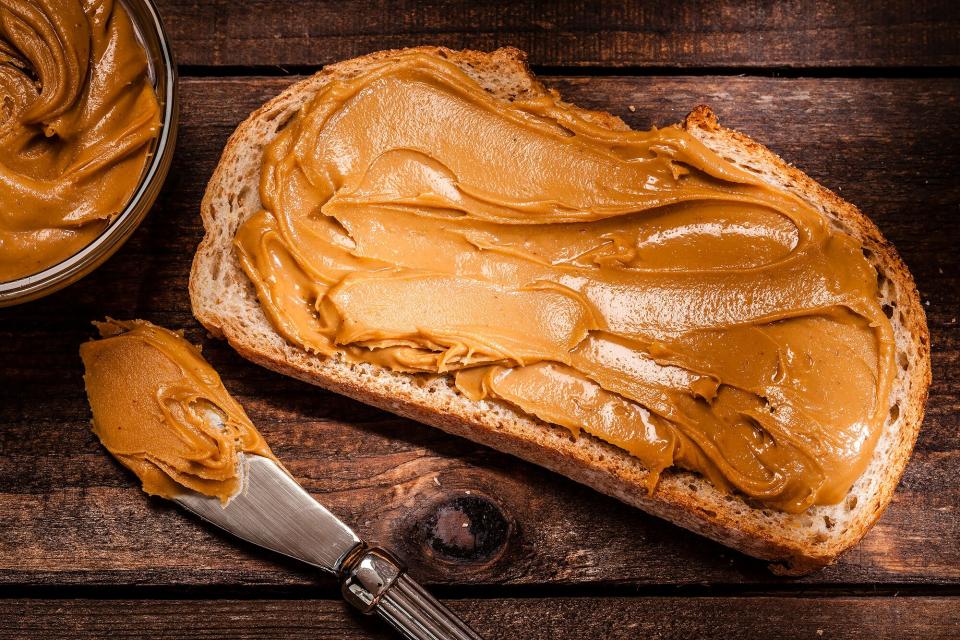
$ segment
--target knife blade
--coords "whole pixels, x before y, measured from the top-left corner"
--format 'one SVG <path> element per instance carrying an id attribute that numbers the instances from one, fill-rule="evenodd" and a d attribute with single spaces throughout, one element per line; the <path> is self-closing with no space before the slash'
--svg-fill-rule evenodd
<path id="1" fill-rule="evenodd" d="M 247 541 L 320 568 L 330 573 L 338 574 L 346 558 L 362 544 L 360 538 L 346 525 L 319 503 L 281 468 L 271 460 L 258 455 L 239 454 L 244 488 L 224 506 L 219 499 L 195 492 L 185 493 L 173 499 L 179 504 L 204 519 Z"/>
<path id="2" fill-rule="evenodd" d="M 174 501 L 203 519 L 246 541 L 307 563 L 338 576 L 345 599 L 366 614 L 377 613 L 408 640 L 482 640 L 479 636 L 454 614 L 431 596 L 407 574 L 401 563 L 387 551 L 366 545 L 354 531 L 313 498 L 278 463 L 258 455 L 239 454 L 244 487 L 224 505 L 218 498 L 187 491 L 175 497 Z"/>

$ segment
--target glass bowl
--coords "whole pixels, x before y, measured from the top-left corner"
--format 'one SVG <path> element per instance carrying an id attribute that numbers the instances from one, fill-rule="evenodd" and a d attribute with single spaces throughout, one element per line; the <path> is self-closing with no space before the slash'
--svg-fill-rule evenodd
<path id="1" fill-rule="evenodd" d="M 176 69 L 167 36 L 156 8 L 152 0 L 121 0 L 132 20 L 139 39 L 147 54 L 148 73 L 157 94 L 161 116 L 161 128 L 151 147 L 149 156 L 137 187 L 124 209 L 95 240 L 75 254 L 61 262 L 29 276 L 0 283 L 0 307 L 23 303 L 52 293 L 74 282 L 93 271 L 117 250 L 140 224 L 155 201 L 168 172 L 173 154 L 178 124 L 178 101 Z"/>

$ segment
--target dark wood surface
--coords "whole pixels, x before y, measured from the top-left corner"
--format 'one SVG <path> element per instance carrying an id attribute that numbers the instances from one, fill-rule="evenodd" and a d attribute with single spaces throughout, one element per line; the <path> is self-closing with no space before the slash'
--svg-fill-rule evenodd
<path id="1" fill-rule="evenodd" d="M 299 0 L 201 1 L 193 0 L 158 0 L 172 33 L 181 64 L 204 66 L 254 65 L 260 67 L 326 64 L 376 50 L 429 43 L 457 48 L 489 49 L 510 45 L 528 51 L 532 64 L 548 66 L 649 67 L 659 68 L 744 67 L 955 67 L 960 65 L 960 23 L 953 0 L 893 0 L 886 2 L 850 2 L 845 0 L 769 2 L 765 0 L 676 2 L 669 0 L 630 2 L 579 0 L 532 2 L 501 0 L 456 3 L 445 0 L 303 2 Z"/>
<path id="2" fill-rule="evenodd" d="M 960 612 L 950 597 L 887 597 L 865 598 L 848 597 L 808 598 L 761 597 L 708 597 L 698 598 L 654 597 L 557 599 L 549 598 L 447 600 L 448 605 L 486 637 L 520 638 L 538 640 L 574 637 L 609 640 L 674 637 L 725 640 L 732 638 L 809 638 L 895 640 L 953 637 L 960 622 Z M 375 621 L 356 614 L 344 603 L 328 600 L 194 600 L 65 600 L 0 601 L 0 639 L 21 637 L 17 627 L 49 640 L 95 637 L 130 638 L 157 637 L 176 639 L 216 638 L 225 640 L 274 637 L 292 640 L 388 639 L 394 637 Z"/>
<path id="3" fill-rule="evenodd" d="M 454 6 L 444 2 L 360 11 L 344 3 L 296 9 L 281 3 L 202 2 L 160 2 L 183 63 L 181 127 L 174 167 L 154 211 L 122 250 L 89 278 L 44 300 L 0 312 L 0 637 L 344 637 L 384 637 L 382 627 L 346 613 L 330 580 L 232 540 L 136 490 L 130 476 L 104 454 L 89 431 L 77 347 L 92 334 L 92 319 L 141 317 L 188 332 L 302 484 L 367 537 L 396 549 L 412 569 L 490 637 L 765 637 L 774 631 L 788 637 L 956 637 L 960 604 L 960 263 L 960 134 L 957 130 L 960 81 L 955 75 L 957 16 L 944 5 L 886 3 L 853 14 L 842 4 L 769 9 L 764 3 L 684 9 L 675 21 L 663 4 L 624 10 L 568 2 L 564 11 L 513 5 L 502 15 L 494 4 Z M 192 253 L 201 236 L 198 201 L 226 138 L 245 115 L 293 81 L 272 64 L 308 67 L 370 50 L 420 42 L 481 46 L 526 45 L 548 84 L 579 105 L 612 111 L 637 128 L 675 122 L 698 102 L 712 105 L 724 124 L 743 130 L 865 210 L 895 244 L 917 279 L 932 333 L 934 379 L 924 429 L 894 502 L 873 531 L 833 567 L 799 580 L 780 580 L 754 561 L 528 464 L 255 367 L 204 334 L 191 315 L 185 291 Z M 800 66 L 809 77 L 775 77 L 761 67 Z M 273 41 L 269 48 L 252 35 L 257 20 Z M 543 32 L 577 36 L 551 44 Z M 662 57 L 642 54 L 644 37 Z M 760 34 L 774 42 L 770 51 L 755 43 Z M 645 73 L 646 66 L 679 68 Z"/>

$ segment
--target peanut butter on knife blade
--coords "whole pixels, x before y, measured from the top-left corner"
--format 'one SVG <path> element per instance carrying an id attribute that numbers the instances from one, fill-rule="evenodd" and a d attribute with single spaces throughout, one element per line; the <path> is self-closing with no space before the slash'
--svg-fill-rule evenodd
<path id="1" fill-rule="evenodd" d="M 139 477 L 146 493 L 171 499 L 187 489 L 220 498 L 224 503 L 243 488 L 238 453 L 253 453 L 276 460 L 267 444 L 239 405 L 228 393 L 215 370 L 203 359 L 196 347 L 176 333 L 144 321 L 137 320 L 125 322 L 109 320 L 97 324 L 103 339 L 85 342 L 79 350 L 85 369 L 84 381 L 93 416 L 93 431 L 111 454 Z"/>
<path id="2" fill-rule="evenodd" d="M 461 70 L 441 57 L 414 52 L 375 64 L 362 74 L 330 80 L 285 126 L 264 151 L 260 188 L 263 208 L 236 231 L 235 250 L 271 324 L 290 342 L 310 352 L 376 364 L 404 372 L 452 375 L 461 392 L 472 399 L 504 402 L 550 423 L 595 436 L 628 451 L 649 467 L 651 491 L 661 473 L 675 466 L 700 472 L 722 489 L 735 490 L 774 508 L 795 512 L 841 500 L 868 463 L 883 427 L 893 376 L 893 331 L 878 302 L 876 275 L 855 240 L 834 228 L 821 212 L 717 155 L 677 126 L 643 132 L 601 127 L 552 96 L 509 102 L 494 99 Z"/>
<path id="3" fill-rule="evenodd" d="M 124 208 L 139 182 L 161 123 L 158 101 L 148 75 L 146 52 L 137 40 L 131 19 L 121 3 L 110 0 L 0 0 L 0 282 L 34 274 L 66 259 L 93 241 Z"/>

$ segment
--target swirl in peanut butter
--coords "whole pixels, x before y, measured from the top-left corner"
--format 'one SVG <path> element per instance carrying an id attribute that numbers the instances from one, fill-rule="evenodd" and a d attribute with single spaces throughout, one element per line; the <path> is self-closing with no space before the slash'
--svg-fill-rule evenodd
<path id="1" fill-rule="evenodd" d="M 97 324 L 103 339 L 84 343 L 79 350 L 85 367 L 84 381 L 93 415 L 93 430 L 107 450 L 140 478 L 144 492 L 171 499 L 189 489 L 217 497 L 225 502 L 242 489 L 239 453 L 252 453 L 275 459 L 268 446 L 240 406 L 228 393 L 215 370 L 204 360 L 197 349 L 178 334 L 144 321 L 122 322 L 110 320 Z"/>
<path id="2" fill-rule="evenodd" d="M 131 20 L 121 4 L 108 0 L 0 0 L 0 282 L 30 275 L 63 261 L 90 243 L 121 212 L 137 186 L 160 125 L 158 100 L 147 75 L 146 52 L 136 39 Z"/>
<path id="3" fill-rule="evenodd" d="M 601 127 L 551 95 L 508 102 L 494 98 L 451 62 L 429 54 L 409 53 L 382 62 L 357 77 L 332 79 L 307 102 L 264 151 L 260 191 L 263 209 L 241 224 L 234 245 L 270 322 L 289 341 L 311 352 L 381 365 L 397 371 L 449 374 L 466 397 L 499 401 L 577 434 L 583 431 L 630 452 L 648 468 L 651 492 L 663 472 L 675 466 L 701 473 L 722 490 L 737 492 L 791 513 L 841 500 L 866 467 L 884 423 L 892 377 L 892 330 L 877 301 L 876 275 L 856 241 L 835 229 L 817 209 L 720 157 L 678 126 L 642 132 Z"/>

